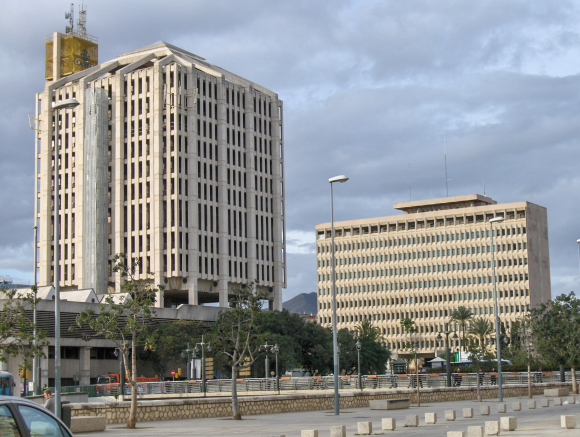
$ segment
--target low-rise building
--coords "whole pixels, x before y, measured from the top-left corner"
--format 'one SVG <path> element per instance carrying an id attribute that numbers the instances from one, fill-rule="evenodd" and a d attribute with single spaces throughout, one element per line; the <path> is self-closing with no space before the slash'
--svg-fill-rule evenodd
<path id="1" fill-rule="evenodd" d="M 419 342 L 419 354 L 427 359 L 444 349 L 435 338 L 444 328 L 454 310 L 460 306 L 468 307 L 474 316 L 494 317 L 492 249 L 495 245 L 495 254 L 499 316 L 506 329 L 534 306 L 549 300 L 551 295 L 547 216 L 547 209 L 526 201 L 502 204 L 480 194 L 398 203 L 393 206 L 404 213 L 399 215 L 335 222 L 335 264 L 338 328 L 354 329 L 362 320 L 368 320 L 380 330 L 395 356 L 407 355 L 404 345 L 407 341 Z M 331 223 L 316 224 L 318 292 L 318 322 L 326 326 L 332 323 Z M 403 332 L 400 322 L 405 318 L 413 319 L 419 332 L 412 337 Z M 505 221 L 491 225 L 490 219 L 501 216 Z M 492 247 L 492 226 L 495 233 Z M 453 347 L 460 346 L 457 339 Z"/>

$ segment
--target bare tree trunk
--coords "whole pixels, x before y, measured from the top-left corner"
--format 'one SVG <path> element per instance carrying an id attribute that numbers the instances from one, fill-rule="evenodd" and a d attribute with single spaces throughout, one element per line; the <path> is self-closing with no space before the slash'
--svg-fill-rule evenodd
<path id="1" fill-rule="evenodd" d="M 237 392 L 237 386 L 238 368 L 234 365 L 232 368 L 231 392 L 232 398 L 232 412 L 234 420 L 242 420 L 241 414 L 239 408 Z"/>
<path id="2" fill-rule="evenodd" d="M 571 369 L 572 380 L 572 384 L 573 394 L 578 394 L 578 385 L 575 372 L 575 366 L 572 366 Z"/>
<path id="3" fill-rule="evenodd" d="M 129 381 L 131 385 L 131 401 L 130 412 L 127 424 L 127 429 L 135 429 L 137 421 L 137 399 L 136 376 L 136 370 L 137 362 L 136 357 L 137 353 L 135 346 L 135 337 L 133 337 L 132 346 L 131 371 L 131 373 Z"/>
<path id="4" fill-rule="evenodd" d="M 482 402 L 482 399 L 480 387 L 480 366 L 477 366 L 477 371 L 476 375 L 477 379 L 477 392 L 478 402 Z"/>
<path id="5" fill-rule="evenodd" d="M 529 361 L 528 364 L 528 398 L 532 399 L 530 398 L 534 397 L 532 395 L 531 374 L 531 367 Z"/>

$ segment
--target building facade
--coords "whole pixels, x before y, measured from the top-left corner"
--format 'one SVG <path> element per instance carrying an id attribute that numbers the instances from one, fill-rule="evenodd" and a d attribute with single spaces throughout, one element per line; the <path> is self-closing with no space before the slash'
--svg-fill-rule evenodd
<path id="1" fill-rule="evenodd" d="M 444 350 L 444 343 L 436 340 L 438 333 L 444 331 L 452 313 L 459 305 L 469 308 L 475 317 L 494 317 L 491 228 L 490 219 L 501 216 L 505 221 L 493 224 L 499 316 L 506 329 L 532 307 L 551 298 L 547 216 L 546 208 L 527 202 L 502 204 L 482 195 L 467 195 L 432 200 L 397 203 L 394 208 L 403 211 L 402 215 L 339 222 L 335 222 L 335 266 L 337 301 L 337 328 L 353 329 L 363 320 L 368 320 L 381 331 L 387 344 L 396 356 L 407 355 L 403 344 L 409 341 L 419 342 L 419 353 L 424 359 Z M 318 323 L 330 326 L 332 321 L 331 223 L 316 224 L 318 292 Z M 412 319 L 419 331 L 411 337 L 402 331 L 400 321 L 405 318 Z M 454 349 L 460 345 L 457 339 Z"/>
<path id="2" fill-rule="evenodd" d="M 120 291 L 121 278 L 112 271 L 112 256 L 124 252 L 129 259 L 141 261 L 138 278 L 152 277 L 152 282 L 165 287 L 156 300 L 159 307 L 175 307 L 181 304 L 217 303 L 226 307 L 231 290 L 254 280 L 267 293 L 270 309 L 282 310 L 282 291 L 286 283 L 285 260 L 283 104 L 276 93 L 209 63 L 202 58 L 170 44 L 159 42 L 62 78 L 56 66 L 43 92 L 37 94 L 36 183 L 35 221 L 39 234 L 37 242 L 39 285 L 51 285 L 54 279 L 53 245 L 55 146 L 55 122 L 59 125 L 60 219 L 61 286 L 63 290 L 91 287 L 111 292 Z M 55 102 L 75 97 L 81 104 L 73 110 L 61 110 L 57 121 L 52 107 Z M 104 127 L 105 138 L 95 130 Z M 101 201 L 103 190 L 107 193 L 103 206 Z"/>

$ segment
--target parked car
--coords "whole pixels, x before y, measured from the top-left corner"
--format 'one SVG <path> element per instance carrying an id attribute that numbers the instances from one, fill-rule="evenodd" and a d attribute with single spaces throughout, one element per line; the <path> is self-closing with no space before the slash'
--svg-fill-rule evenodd
<path id="1" fill-rule="evenodd" d="M 6 396 L 0 396 L 0 436 L 21 437 L 42 437 L 46 436 L 55 437 L 73 437 L 73 435 L 63 422 L 50 412 L 41 406 L 29 400 L 16 397 Z"/>

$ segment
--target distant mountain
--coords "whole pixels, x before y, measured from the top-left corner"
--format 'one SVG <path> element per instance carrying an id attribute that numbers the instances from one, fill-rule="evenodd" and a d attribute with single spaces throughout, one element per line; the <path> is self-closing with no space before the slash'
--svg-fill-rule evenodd
<path id="1" fill-rule="evenodd" d="M 287 310 L 292 313 L 304 313 L 316 315 L 317 313 L 317 292 L 312 292 L 310 293 L 302 293 L 287 301 L 283 303 L 283 308 Z"/>

